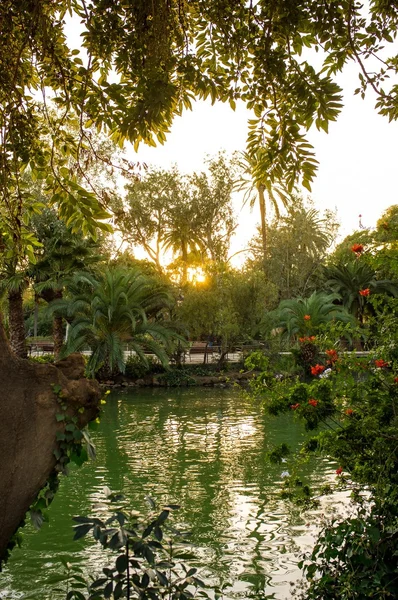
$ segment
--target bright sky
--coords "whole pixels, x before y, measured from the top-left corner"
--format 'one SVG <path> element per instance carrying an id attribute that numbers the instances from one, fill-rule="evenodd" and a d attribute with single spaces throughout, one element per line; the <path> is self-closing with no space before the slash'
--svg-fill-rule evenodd
<path id="1" fill-rule="evenodd" d="M 341 235 L 345 236 L 358 227 L 360 213 L 364 226 L 373 227 L 383 211 L 393 204 L 398 203 L 398 176 L 396 142 L 398 130 L 398 123 L 389 123 L 387 118 L 378 115 L 374 108 L 375 96 L 370 94 L 365 100 L 352 94 L 358 85 L 356 65 L 350 65 L 340 79 L 344 92 L 344 109 L 337 122 L 331 124 L 329 134 L 315 130 L 308 135 L 315 148 L 320 165 L 311 196 L 318 209 L 337 209 L 338 220 L 341 224 Z M 241 104 L 234 113 L 228 105 L 197 102 L 193 111 L 176 118 L 166 144 L 156 148 L 142 147 L 136 156 L 131 149 L 129 156 L 149 164 L 167 168 L 175 162 L 183 173 L 203 169 L 203 159 L 207 154 L 214 155 L 224 148 L 229 154 L 236 150 L 244 150 L 246 145 L 248 111 Z M 248 208 L 241 210 L 241 195 L 233 199 L 238 212 L 239 227 L 232 246 L 231 253 L 245 247 L 254 232 L 259 216 L 255 208 L 252 214 Z"/>
<path id="2" fill-rule="evenodd" d="M 374 108 L 375 96 L 371 91 L 365 100 L 352 94 L 358 86 L 357 66 L 351 63 L 340 77 L 339 82 L 344 91 L 344 109 L 337 122 L 331 124 L 329 134 L 313 130 L 308 137 L 313 144 L 320 164 L 311 195 L 317 209 L 336 209 L 343 237 L 358 228 L 360 213 L 364 226 L 373 227 L 383 211 L 391 205 L 398 203 L 398 176 L 396 142 L 398 131 L 398 122 L 389 123 L 387 118 L 379 116 Z M 176 163 L 182 173 L 203 169 L 205 155 L 215 156 L 221 149 L 231 153 L 237 150 L 244 150 L 246 146 L 247 120 L 251 115 L 242 104 L 233 112 L 228 105 L 197 102 L 192 112 L 186 111 L 182 117 L 176 117 L 171 132 L 165 145 L 154 148 L 142 146 L 136 155 L 131 146 L 127 152 L 132 160 L 144 161 L 151 165 L 167 168 Z M 231 250 L 231 254 L 245 247 L 255 231 L 259 216 L 255 208 L 251 214 L 249 207 L 241 209 L 242 195 L 234 197 L 239 225 Z M 80 27 L 77 20 L 68 18 L 66 30 L 71 43 L 76 47 L 80 46 Z"/>

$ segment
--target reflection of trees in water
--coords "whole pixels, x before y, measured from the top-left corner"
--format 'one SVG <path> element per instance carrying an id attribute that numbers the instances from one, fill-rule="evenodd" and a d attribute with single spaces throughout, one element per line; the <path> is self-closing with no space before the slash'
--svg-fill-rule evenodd
<path id="1" fill-rule="evenodd" d="M 294 563 L 290 556 L 292 524 L 297 516 L 288 514 L 288 505 L 277 500 L 276 494 L 281 471 L 286 467 L 269 465 L 265 456 L 273 445 L 285 442 L 296 448 L 303 437 L 302 428 L 288 417 L 273 419 L 264 415 L 260 405 L 249 402 L 233 390 L 196 390 L 172 390 L 123 392 L 109 396 L 99 429 L 92 434 L 97 446 L 98 460 L 73 471 L 70 478 L 65 478 L 51 510 L 52 534 L 45 528 L 37 535 L 27 536 L 19 559 L 15 561 L 14 574 L 10 579 L 15 590 L 30 590 L 33 567 L 37 590 L 44 588 L 47 576 L 43 566 L 49 559 L 57 565 L 57 555 L 65 557 L 70 554 L 93 572 L 103 559 L 93 546 L 79 546 L 72 540 L 71 515 L 92 513 L 92 504 L 103 499 L 102 486 L 123 490 L 133 509 L 145 510 L 144 495 L 152 495 L 159 504 L 174 501 L 183 506 L 172 521 L 193 531 L 193 541 L 200 566 L 204 567 L 206 576 L 211 572 L 225 581 L 239 580 L 231 595 L 238 595 L 246 585 L 263 586 L 278 574 L 281 580 Z M 309 464 L 300 469 L 312 478 Z M 27 563 L 32 565 L 31 573 L 24 578 Z M 289 554 L 279 554 L 285 545 Z"/>
<path id="2" fill-rule="evenodd" d="M 280 439 L 281 431 L 274 432 L 275 423 L 267 422 L 260 409 L 233 392 L 207 392 L 195 390 L 177 394 L 177 398 L 169 399 L 175 392 L 144 393 L 119 403 L 121 430 L 118 437 L 119 455 L 125 455 L 125 465 L 136 500 L 146 494 L 152 495 L 160 502 L 175 501 L 182 505 L 181 517 L 192 529 L 194 542 L 202 546 L 206 560 L 227 578 L 231 570 L 231 561 L 235 563 L 235 571 L 247 570 L 247 577 L 264 572 L 264 549 L 274 537 L 273 530 L 264 527 L 264 514 L 269 513 L 268 499 L 275 491 L 275 472 L 281 470 L 269 467 L 265 456 L 274 442 L 289 441 L 295 445 L 298 434 L 295 430 L 285 431 L 290 440 Z"/>
<path id="3" fill-rule="evenodd" d="M 101 427 L 101 439 L 108 481 L 103 481 L 112 487 L 122 489 L 130 499 L 132 508 L 144 510 L 144 495 L 150 495 L 159 503 L 176 502 L 183 507 L 174 520 L 176 524 L 187 527 L 193 531 L 192 539 L 202 562 L 226 582 L 238 577 L 250 584 L 262 587 L 268 583 L 273 572 L 280 572 L 286 561 L 280 550 L 288 553 L 293 550 L 292 516 L 288 514 L 287 505 L 278 499 L 281 472 L 285 466 L 268 464 L 267 454 L 274 445 L 286 442 L 294 449 L 298 447 L 304 436 L 302 428 L 288 417 L 275 419 L 265 415 L 260 404 L 254 404 L 233 390 L 143 390 L 119 394 L 109 399 Z M 304 469 L 310 475 L 308 464 Z"/>

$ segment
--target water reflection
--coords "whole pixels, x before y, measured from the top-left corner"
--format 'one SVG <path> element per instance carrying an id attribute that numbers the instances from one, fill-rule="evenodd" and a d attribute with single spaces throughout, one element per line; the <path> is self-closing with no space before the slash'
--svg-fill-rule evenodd
<path id="1" fill-rule="evenodd" d="M 280 500 L 277 493 L 281 480 L 281 467 L 267 464 L 266 455 L 274 444 L 285 442 L 294 448 L 299 446 L 305 435 L 301 426 L 289 417 L 272 419 L 264 415 L 259 405 L 230 390 L 192 390 L 174 391 L 157 390 L 144 392 L 111 394 L 100 427 L 93 435 L 97 448 L 98 462 L 73 471 L 70 477 L 63 480 L 60 491 L 50 510 L 51 523 L 38 533 L 28 532 L 22 550 L 16 550 L 0 582 L 2 598 L 46 598 L 50 597 L 46 581 L 50 573 L 60 569 L 60 557 L 78 562 L 92 572 L 103 562 L 99 548 L 88 542 L 71 542 L 71 516 L 78 514 L 89 514 L 93 505 L 103 499 L 102 489 L 105 484 L 115 490 L 122 490 L 131 501 L 131 507 L 142 510 L 146 494 L 152 496 L 160 503 L 175 502 L 183 506 L 177 517 L 178 525 L 190 527 L 199 565 L 210 582 L 229 582 L 228 597 L 244 597 L 250 589 L 258 587 L 281 598 L 289 597 L 288 582 L 297 577 L 298 544 L 302 547 L 311 541 L 311 528 L 306 527 L 297 510 L 291 512 L 287 504 Z M 332 467 L 325 461 L 317 461 L 316 478 L 328 477 Z M 304 465 L 303 474 L 310 482 L 315 476 L 314 465 Z"/>

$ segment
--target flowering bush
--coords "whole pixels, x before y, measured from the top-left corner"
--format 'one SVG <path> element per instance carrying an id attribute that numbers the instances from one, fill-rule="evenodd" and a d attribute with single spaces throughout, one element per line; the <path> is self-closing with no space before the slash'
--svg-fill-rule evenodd
<path id="1" fill-rule="evenodd" d="M 307 336 L 299 337 L 299 342 L 303 344 L 304 343 L 314 343 L 316 339 L 316 336 L 312 335 L 313 336 Z"/>
<path id="2" fill-rule="evenodd" d="M 375 361 L 375 366 L 378 368 L 385 368 L 389 366 L 389 363 L 387 362 L 383 359 L 378 359 L 376 360 Z"/>
<path id="3" fill-rule="evenodd" d="M 360 296 L 364 297 L 368 297 L 370 294 L 370 289 L 368 288 L 364 288 L 366 289 L 359 290 L 359 292 Z"/>
<path id="4" fill-rule="evenodd" d="M 332 364 L 328 379 L 314 378 L 308 383 L 289 380 L 273 382 L 264 399 L 264 407 L 271 415 L 294 410 L 296 417 L 303 419 L 306 428 L 315 433 L 303 446 L 303 453 L 320 452 L 336 460 L 336 486 L 350 488 L 356 504 L 350 517 L 327 524 L 322 530 L 312 552 L 299 565 L 303 568 L 307 583 L 305 590 L 297 595 L 302 600 L 322 600 L 376 598 L 383 600 L 397 598 L 398 512 L 398 352 L 397 344 L 391 342 L 394 332 L 383 331 L 384 357 L 379 359 L 363 359 L 343 354 Z M 290 477 L 284 483 L 283 496 L 292 500 L 294 483 Z M 324 365 L 313 365 L 316 371 Z"/>
<path id="5" fill-rule="evenodd" d="M 316 364 L 316 365 L 311 367 L 311 374 L 314 376 L 316 376 L 323 372 L 325 370 L 325 366 L 320 364 Z"/>
<path id="6" fill-rule="evenodd" d="M 338 354 L 336 350 L 334 349 L 328 349 L 330 350 L 326 350 L 326 354 L 328 357 L 328 364 L 332 364 L 336 362 L 338 359 Z"/>
<path id="7" fill-rule="evenodd" d="M 361 244 L 355 243 L 351 248 L 351 249 L 355 254 L 359 255 L 363 252 L 364 248 L 365 247 Z"/>

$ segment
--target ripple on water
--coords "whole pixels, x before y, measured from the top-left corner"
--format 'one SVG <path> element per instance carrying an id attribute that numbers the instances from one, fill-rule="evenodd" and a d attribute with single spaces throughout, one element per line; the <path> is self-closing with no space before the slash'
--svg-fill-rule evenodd
<path id="1" fill-rule="evenodd" d="M 28 527 L 23 548 L 15 550 L 0 583 L 0 597 L 9 599 L 49 597 L 48 575 L 62 571 L 61 559 L 81 565 L 88 574 L 97 571 L 104 561 L 104 556 L 98 546 L 89 540 L 72 542 L 71 516 L 91 514 L 94 507 L 102 503 L 104 486 L 123 491 L 134 509 L 145 510 L 145 495 L 152 496 L 160 504 L 174 501 L 183 507 L 175 516 L 177 525 L 191 530 L 197 566 L 201 567 L 203 577 L 210 583 L 229 582 L 226 596 L 232 598 L 245 597 L 252 588 L 264 589 L 278 598 L 289 598 L 289 582 L 298 578 L 297 564 L 299 552 L 311 546 L 318 511 L 313 511 L 305 519 L 278 498 L 282 471 L 289 469 L 289 464 L 281 466 L 270 465 L 265 458 L 273 445 L 285 442 L 297 448 L 305 436 L 303 429 L 289 417 L 272 419 L 264 415 L 259 405 L 243 398 L 234 390 L 201 390 L 169 391 L 162 390 L 134 393 L 112 394 L 108 401 L 99 429 L 93 433 L 98 457 L 95 464 L 86 464 L 62 481 L 59 492 L 50 510 L 50 523 L 37 534 Z M 304 464 L 302 476 L 309 482 L 331 478 L 334 472 L 332 467 L 326 460 L 318 460 L 316 467 Z"/>

